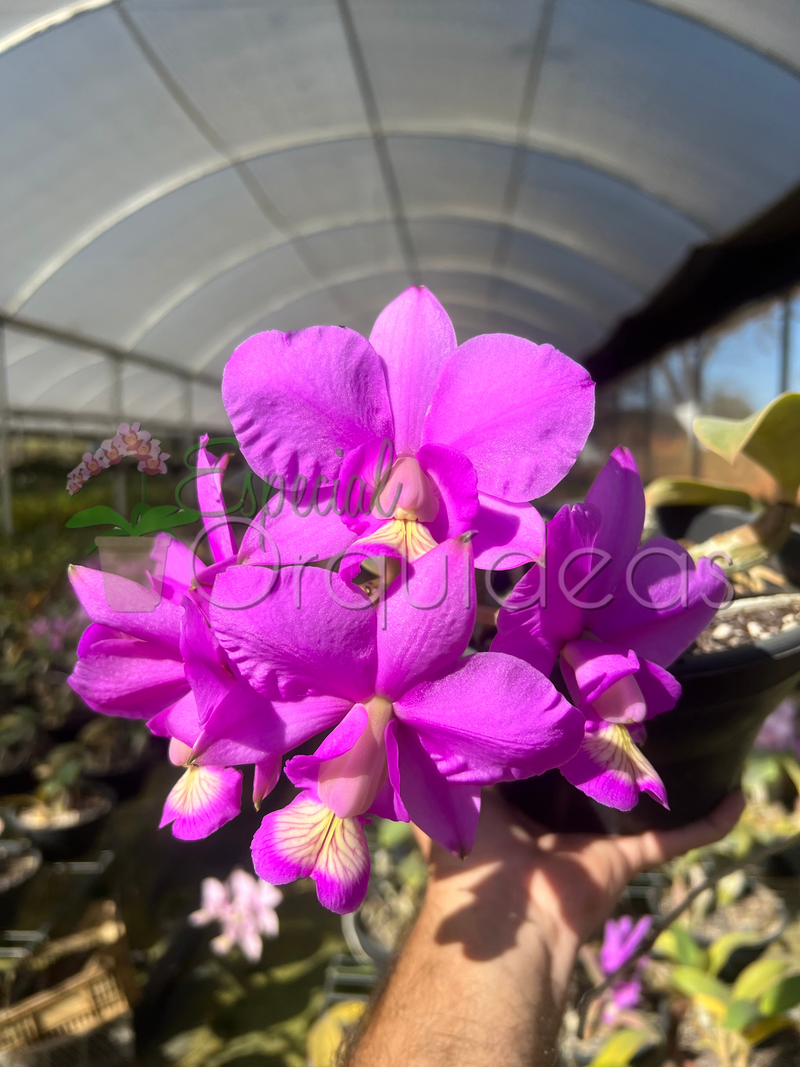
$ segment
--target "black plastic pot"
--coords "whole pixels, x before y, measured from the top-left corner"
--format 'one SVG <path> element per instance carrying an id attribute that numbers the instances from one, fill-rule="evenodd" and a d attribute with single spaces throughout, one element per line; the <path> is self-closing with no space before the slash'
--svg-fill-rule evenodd
<path id="1" fill-rule="evenodd" d="M 30 793 L 36 783 L 31 766 L 31 761 L 33 757 L 33 745 L 29 751 L 21 755 L 16 765 L 0 772 L 0 805 L 3 797 L 18 794 Z"/>
<path id="2" fill-rule="evenodd" d="M 68 860 L 77 858 L 89 850 L 96 840 L 112 809 L 115 797 L 112 791 L 104 786 L 96 785 L 91 788 L 99 803 L 81 813 L 78 821 L 72 825 L 63 827 L 32 827 L 20 819 L 19 809 L 10 807 L 4 810 L 3 814 L 9 824 L 15 831 L 31 840 L 47 860 Z"/>
<path id="3" fill-rule="evenodd" d="M 795 687 L 800 676 L 800 626 L 745 647 L 698 655 L 685 655 L 669 668 L 682 684 L 682 694 L 676 708 L 649 721 L 643 752 L 664 780 L 670 804 L 669 812 L 644 794 L 631 812 L 619 812 L 591 801 L 555 771 L 523 782 L 507 783 L 500 787 L 503 795 L 537 821 L 553 829 L 570 832 L 638 833 L 646 829 L 666 829 L 682 826 L 711 812 L 728 793 L 738 788 L 743 764 L 762 722 Z M 757 607 L 761 603 L 790 602 L 795 596 L 784 594 L 772 597 L 749 599 L 748 606 Z M 726 611 L 741 610 L 741 601 L 718 615 L 722 621 Z"/>
<path id="4" fill-rule="evenodd" d="M 89 770 L 84 770 L 84 778 L 93 784 L 98 784 L 112 790 L 117 800 L 124 801 L 139 794 L 145 778 L 153 763 L 152 754 L 148 751 L 135 763 L 120 766 L 101 773 L 95 773 Z"/>

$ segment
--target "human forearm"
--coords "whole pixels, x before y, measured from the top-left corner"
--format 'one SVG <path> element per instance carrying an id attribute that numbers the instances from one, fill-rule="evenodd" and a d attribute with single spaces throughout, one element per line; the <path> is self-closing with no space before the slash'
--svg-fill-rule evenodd
<path id="1" fill-rule="evenodd" d="M 527 910 L 517 911 L 512 901 L 495 899 L 488 890 L 489 879 L 465 873 L 463 877 L 432 883 L 419 917 L 385 991 L 349 1063 L 351 1067 L 494 1067 L 525 1067 L 556 1062 L 555 1043 L 577 942 L 568 931 L 546 931 Z"/>

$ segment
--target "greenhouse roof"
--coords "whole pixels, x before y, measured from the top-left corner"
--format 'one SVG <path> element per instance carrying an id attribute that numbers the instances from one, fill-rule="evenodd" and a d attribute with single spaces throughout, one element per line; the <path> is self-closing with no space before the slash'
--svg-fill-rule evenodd
<path id="1" fill-rule="evenodd" d="M 693 248 L 724 238 L 784 196 L 800 178 L 800 4 L 792 0 L 313 0 L 12 0 L 0 9 L 0 82 L 4 115 L 0 154 L 0 308 L 4 317 L 9 411 L 18 425 L 85 426 L 120 415 L 165 424 L 225 427 L 217 382 L 235 344 L 257 330 L 336 322 L 367 333 L 379 309 L 410 283 L 426 283 L 447 306 L 461 338 L 498 331 L 518 333 L 580 357 L 602 345 L 619 324 L 659 292 Z"/>

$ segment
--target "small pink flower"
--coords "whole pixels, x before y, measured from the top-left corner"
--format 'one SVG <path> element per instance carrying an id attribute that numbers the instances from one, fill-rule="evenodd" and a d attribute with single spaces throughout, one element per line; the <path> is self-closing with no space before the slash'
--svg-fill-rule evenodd
<path id="1" fill-rule="evenodd" d="M 98 473 L 109 465 L 107 459 L 101 450 L 94 454 L 88 452 L 83 455 L 83 463 L 90 477 Z"/>
<path id="2" fill-rule="evenodd" d="M 273 938 L 278 935 L 279 921 L 275 909 L 283 898 L 279 890 L 270 884 L 254 877 L 241 869 L 235 869 L 224 884 L 215 878 L 205 878 L 201 885 L 202 907 L 188 917 L 194 926 L 204 926 L 216 921 L 222 926 L 222 933 L 211 941 L 212 950 L 219 955 L 226 955 L 237 943 L 249 962 L 257 963 L 262 953 L 262 936 Z"/>
<path id="3" fill-rule="evenodd" d="M 166 460 L 170 458 L 169 454 L 158 451 L 153 454 L 147 456 L 140 461 L 136 468 L 141 472 L 154 475 L 167 473 Z"/>
<path id="4" fill-rule="evenodd" d="M 122 438 L 122 441 L 129 454 L 135 454 L 136 450 L 141 443 L 148 442 L 152 436 L 146 431 L 140 431 L 140 423 L 137 422 L 131 425 L 126 423 L 121 423 L 118 428 L 118 436 Z"/>
<path id="5" fill-rule="evenodd" d="M 91 475 L 85 463 L 82 461 L 79 465 L 70 472 L 67 479 L 67 491 L 73 496 L 82 488 Z"/>
<path id="6" fill-rule="evenodd" d="M 122 437 L 118 434 L 111 439 L 108 439 L 102 442 L 100 450 L 108 460 L 108 465 L 116 465 L 130 453 Z"/>

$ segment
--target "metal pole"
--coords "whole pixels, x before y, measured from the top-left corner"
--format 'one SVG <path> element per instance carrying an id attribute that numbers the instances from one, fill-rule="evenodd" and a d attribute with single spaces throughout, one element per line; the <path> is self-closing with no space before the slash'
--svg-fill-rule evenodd
<path id="1" fill-rule="evenodd" d="M 783 298 L 783 310 L 781 336 L 781 357 L 779 394 L 789 391 L 790 384 L 791 358 L 791 329 L 792 295 L 789 291 Z"/>
<path id="2" fill-rule="evenodd" d="M 10 538 L 14 532 L 12 492 L 12 481 L 9 442 L 10 409 L 6 358 L 5 335 L 4 325 L 0 324 L 0 478 L 2 482 L 0 489 L 3 532 Z"/>

